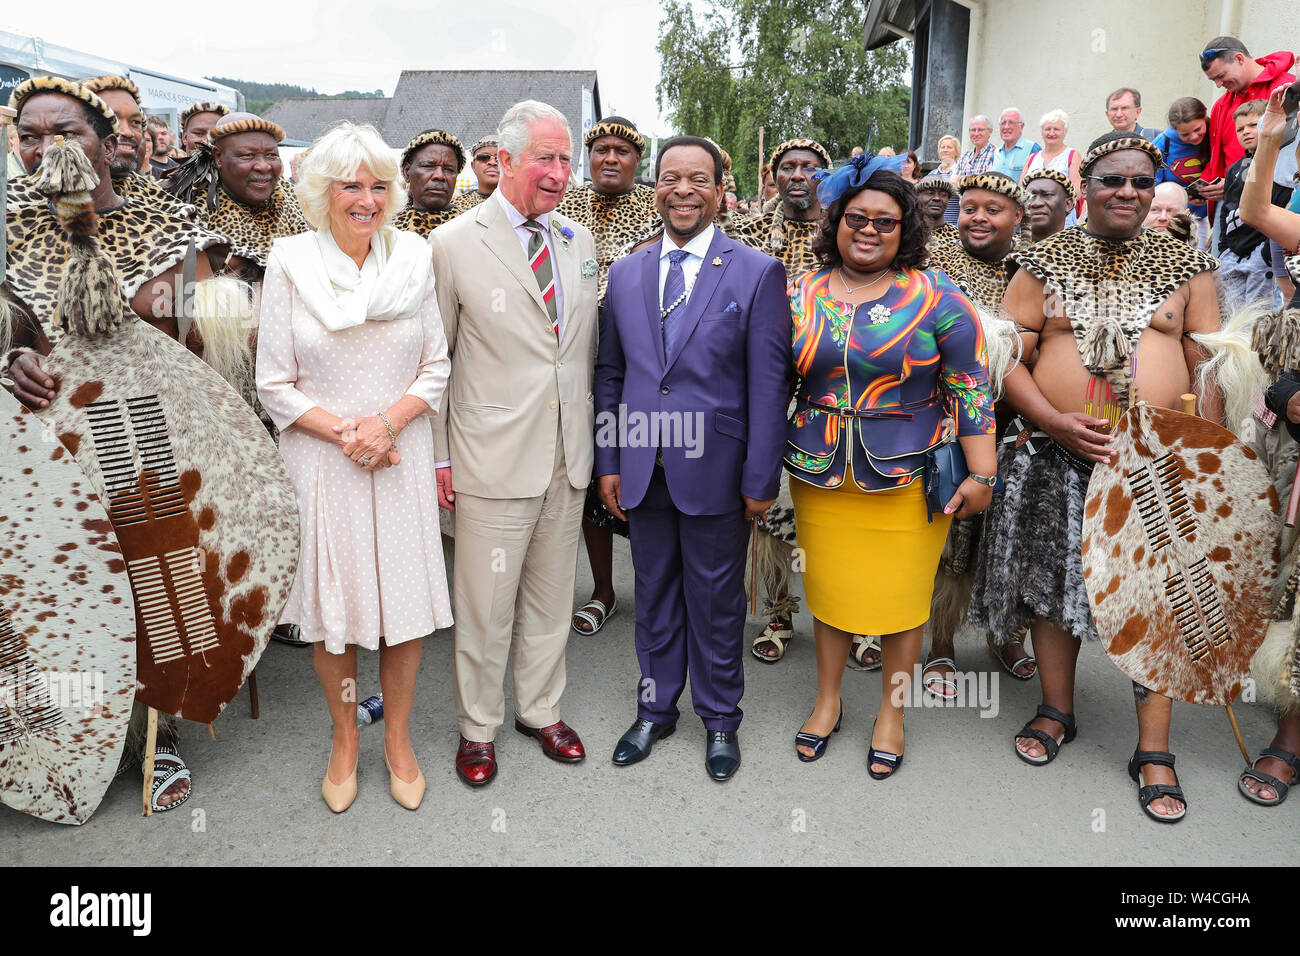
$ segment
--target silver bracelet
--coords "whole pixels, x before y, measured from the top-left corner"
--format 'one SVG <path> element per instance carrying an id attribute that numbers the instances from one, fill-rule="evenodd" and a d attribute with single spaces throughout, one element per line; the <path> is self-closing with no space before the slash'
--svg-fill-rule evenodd
<path id="1" fill-rule="evenodd" d="M 967 476 L 972 480 L 991 488 L 996 487 L 997 477 L 996 471 L 992 476 L 982 476 L 971 473 Z"/>
<path id="2" fill-rule="evenodd" d="M 396 435 L 387 416 L 382 410 L 376 413 L 381 419 L 387 431 L 390 441 L 390 450 L 397 450 L 396 439 Z"/>

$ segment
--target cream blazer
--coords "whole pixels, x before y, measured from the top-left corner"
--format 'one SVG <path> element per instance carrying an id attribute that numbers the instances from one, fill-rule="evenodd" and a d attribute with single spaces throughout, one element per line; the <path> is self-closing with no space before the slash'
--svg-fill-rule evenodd
<path id="1" fill-rule="evenodd" d="M 543 495 L 554 471 L 556 436 L 562 434 L 564 458 L 571 485 L 584 489 L 592 479 L 594 434 L 593 377 L 598 332 L 595 245 L 590 230 L 570 219 L 551 212 L 551 222 L 574 233 L 567 243 L 552 230 L 553 268 L 563 291 L 562 339 L 558 342 L 526 255 L 499 202 L 488 200 L 430 233 L 437 296 L 451 360 L 451 378 L 434 424 L 436 461 L 451 461 L 455 491 L 486 498 L 522 498 Z"/>

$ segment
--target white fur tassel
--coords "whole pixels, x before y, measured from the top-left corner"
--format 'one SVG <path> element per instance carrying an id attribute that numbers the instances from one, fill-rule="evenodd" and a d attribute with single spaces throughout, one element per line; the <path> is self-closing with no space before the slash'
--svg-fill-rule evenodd
<path id="1" fill-rule="evenodd" d="M 229 276 L 215 276 L 196 283 L 193 300 L 193 324 L 203 341 L 203 359 L 225 379 L 236 385 L 251 372 L 251 342 L 254 326 L 252 289 L 248 284 Z"/>
<path id="2" fill-rule="evenodd" d="M 1276 621 L 1270 625 L 1265 639 L 1251 660 L 1251 676 L 1256 684 L 1259 700 L 1269 704 L 1282 713 L 1294 713 L 1300 710 L 1300 664 L 1297 660 L 1297 640 L 1294 631 L 1296 620 Z"/>
<path id="3" fill-rule="evenodd" d="M 1198 389 L 1202 394 L 1216 385 L 1223 394 L 1227 427 L 1235 433 L 1240 433 L 1243 426 L 1252 416 L 1256 399 L 1269 386 L 1269 379 L 1251 342 L 1258 323 L 1270 310 L 1256 304 L 1241 309 L 1231 315 L 1217 332 L 1191 334 L 1193 340 L 1208 350 L 1210 357 L 1199 365 L 1196 374 Z"/>

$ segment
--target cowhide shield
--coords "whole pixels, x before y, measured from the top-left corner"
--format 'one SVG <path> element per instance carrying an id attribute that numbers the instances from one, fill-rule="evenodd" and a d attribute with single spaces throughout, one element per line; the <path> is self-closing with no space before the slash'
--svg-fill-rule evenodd
<path id="1" fill-rule="evenodd" d="M 128 726 L 135 689 L 135 611 L 126 565 L 106 513 L 85 476 L 58 438 L 4 391 L 0 390 L 0 645 L 0 803 L 48 821 L 80 825 L 93 814 L 116 773 Z"/>
<path id="2" fill-rule="evenodd" d="M 55 400 L 39 413 L 74 454 L 107 507 L 127 563 L 136 603 L 139 699 L 157 710 L 200 722 L 211 722 L 233 697 L 255 665 L 288 598 L 298 560 L 299 522 L 294 490 L 271 438 L 239 394 L 198 358 L 152 326 L 136 321 L 109 335 L 64 337 L 49 356 L 44 367 L 59 383 Z"/>
<path id="3" fill-rule="evenodd" d="M 1138 404 L 1121 418 L 1117 430 L 1115 464 L 1096 466 L 1089 483 L 1083 519 L 1083 573 L 1098 633 L 1111 658 L 1134 681 L 1169 697 L 1193 703 L 1224 705 L 1235 699 L 1248 675 L 1251 657 L 1264 638 L 1270 621 L 1269 594 L 1277 560 L 1278 498 L 1269 475 L 1253 451 L 1224 429 L 1203 419 L 1163 408 Z"/>

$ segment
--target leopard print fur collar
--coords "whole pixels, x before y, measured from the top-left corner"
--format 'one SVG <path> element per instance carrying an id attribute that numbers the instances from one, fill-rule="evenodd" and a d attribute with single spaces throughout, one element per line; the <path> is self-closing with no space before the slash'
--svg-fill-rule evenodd
<path id="1" fill-rule="evenodd" d="M 282 179 L 276 182 L 275 190 L 267 204 L 261 208 L 251 207 L 234 199 L 221 186 L 215 190 L 216 204 L 214 209 L 206 203 L 199 204 L 199 220 L 209 230 L 226 238 L 231 248 L 231 255 L 248 260 L 265 270 L 272 242 L 277 238 L 295 235 L 308 231 L 310 227 L 300 209 L 291 186 Z"/>
<path id="2" fill-rule="evenodd" d="M 98 242 L 115 267 L 126 312 L 130 312 L 130 301 L 146 282 L 182 264 L 191 240 L 199 252 L 226 244 L 223 238 L 182 217 L 172 208 L 155 206 L 130 197 L 119 208 L 98 214 Z M 45 199 L 26 182 L 18 181 L 10 192 L 6 206 L 7 268 L 3 287 L 6 294 L 17 298 L 36 318 L 52 346 L 64 335 L 54 317 L 63 264 L 69 255 L 67 238 Z"/>
<path id="3" fill-rule="evenodd" d="M 1131 357 L 1155 310 L 1179 288 L 1201 272 L 1218 269 L 1218 260 L 1158 230 L 1143 229 L 1137 236 L 1126 240 L 1112 240 L 1096 236 L 1082 226 L 1075 226 L 1010 254 L 1022 267 L 1045 283 L 1047 296 L 1058 298 L 1072 327 L 1083 364 L 1095 375 L 1104 376 L 1121 396 L 1126 396 L 1131 376 Z"/>
<path id="4" fill-rule="evenodd" d="M 392 224 L 394 228 L 406 231 L 413 231 L 426 238 L 437 227 L 452 220 L 459 214 L 460 210 L 455 208 L 454 203 L 443 210 L 437 211 L 418 210 L 409 205 L 400 212 L 393 220 Z"/>

